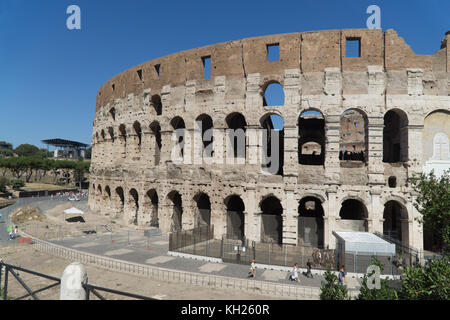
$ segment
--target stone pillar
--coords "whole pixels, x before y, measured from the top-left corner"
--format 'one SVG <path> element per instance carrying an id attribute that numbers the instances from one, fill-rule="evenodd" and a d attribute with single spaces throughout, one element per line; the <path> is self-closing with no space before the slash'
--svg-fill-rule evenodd
<path id="1" fill-rule="evenodd" d="M 329 246 L 330 249 L 336 249 L 336 239 L 332 232 L 335 231 L 339 231 L 339 228 L 337 226 L 337 222 L 340 218 L 339 217 L 339 213 L 341 205 L 337 199 L 337 188 L 329 188 L 327 191 L 328 195 L 328 199 L 327 203 L 323 205 L 325 212 L 327 212 L 326 217 L 324 220 L 324 245 L 325 247 Z"/>
<path id="2" fill-rule="evenodd" d="M 245 222 L 244 235 L 248 240 L 252 240 L 258 242 L 260 241 L 261 232 L 261 213 L 259 210 L 255 192 L 255 190 L 252 186 L 252 188 L 247 188 L 246 197 L 245 199 L 241 199 L 245 202 L 245 211 L 244 216 Z"/>
<path id="3" fill-rule="evenodd" d="M 368 151 L 368 171 L 369 185 L 385 185 L 384 171 L 383 156 L 383 138 L 384 118 L 380 115 L 378 116 L 370 116 L 368 119 Z"/>
<path id="4" fill-rule="evenodd" d="M 167 161 L 172 161 L 171 156 L 172 151 L 174 144 L 172 140 L 172 135 L 173 131 L 171 130 L 169 131 L 161 131 L 161 143 L 162 145 L 160 159 L 160 163 L 161 165 L 165 165 Z"/>
<path id="5" fill-rule="evenodd" d="M 86 291 L 82 285 L 86 283 L 88 278 L 87 273 L 85 268 L 82 264 L 78 262 L 74 262 L 66 267 L 61 278 L 60 291 L 60 300 L 87 300 L 87 295 Z"/>
<path id="6" fill-rule="evenodd" d="M 285 192 L 286 197 L 285 203 L 285 207 L 283 207 L 283 213 L 282 218 L 283 226 L 282 231 L 283 229 L 283 241 L 282 239 L 283 244 L 293 245 L 297 245 L 298 237 L 298 204 L 295 198 L 293 189 L 286 189 Z"/>
<path id="7" fill-rule="evenodd" d="M 369 212 L 370 216 L 371 214 L 372 224 L 372 231 L 368 230 L 371 232 L 378 232 L 382 234 L 383 234 L 384 210 L 384 206 L 381 202 L 381 195 L 382 189 L 379 187 L 375 187 L 370 190 L 372 202 L 371 200 L 371 209 Z"/>
<path id="8" fill-rule="evenodd" d="M 422 135 L 424 126 L 420 124 L 411 124 L 411 122 L 408 126 L 408 179 L 412 178 L 413 174 L 418 174 L 422 172 L 424 163 L 422 158 L 423 152 L 423 139 Z"/>
<path id="9" fill-rule="evenodd" d="M 325 130 L 326 141 L 325 148 L 325 184 L 338 184 L 340 181 L 340 170 L 339 151 L 340 129 L 340 115 L 334 114 L 336 115 L 329 115 L 326 117 Z"/>
<path id="10" fill-rule="evenodd" d="M 143 131 L 142 132 L 141 153 L 141 158 L 142 162 L 145 167 L 151 167 L 155 166 L 155 144 L 154 135 L 151 131 L 147 130 Z"/>

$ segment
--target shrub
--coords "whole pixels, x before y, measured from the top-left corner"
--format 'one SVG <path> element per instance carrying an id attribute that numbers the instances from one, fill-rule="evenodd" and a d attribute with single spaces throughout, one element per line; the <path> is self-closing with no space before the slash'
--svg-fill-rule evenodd
<path id="1" fill-rule="evenodd" d="M 11 181 L 11 185 L 14 190 L 19 190 L 25 186 L 25 182 L 23 180 L 19 179 L 15 179 Z"/>
<path id="2" fill-rule="evenodd" d="M 323 300 L 351 300 L 348 294 L 347 285 L 341 285 L 337 283 L 338 278 L 335 274 L 331 272 L 331 268 L 328 266 L 327 270 L 325 273 L 325 278 L 326 282 L 322 281 L 320 299 Z"/>

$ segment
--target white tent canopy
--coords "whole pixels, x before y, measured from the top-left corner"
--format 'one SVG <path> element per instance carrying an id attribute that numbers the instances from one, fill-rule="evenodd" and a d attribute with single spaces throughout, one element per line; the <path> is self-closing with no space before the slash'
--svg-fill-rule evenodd
<path id="1" fill-rule="evenodd" d="M 74 207 L 72 207 L 72 208 L 64 210 L 64 214 L 78 214 L 76 215 L 84 214 L 84 212 Z"/>

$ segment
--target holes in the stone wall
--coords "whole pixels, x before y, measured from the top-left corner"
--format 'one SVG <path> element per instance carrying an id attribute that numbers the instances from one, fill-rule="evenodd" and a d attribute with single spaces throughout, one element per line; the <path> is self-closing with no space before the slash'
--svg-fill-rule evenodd
<path id="1" fill-rule="evenodd" d="M 112 90 L 115 91 L 115 84 L 112 84 Z"/>
<path id="2" fill-rule="evenodd" d="M 353 37 L 350 37 L 346 38 L 346 57 L 361 57 L 361 38 Z"/>
<path id="3" fill-rule="evenodd" d="M 139 76 L 140 81 L 142 81 L 142 69 L 138 69 L 140 70 L 137 70 L 138 78 Z"/>
<path id="4" fill-rule="evenodd" d="M 388 179 L 388 186 L 391 188 L 396 188 L 397 184 L 397 180 L 395 176 L 390 176 Z"/>
<path id="5" fill-rule="evenodd" d="M 367 117 L 362 111 L 355 109 L 348 109 L 342 113 L 340 120 L 340 137 L 339 160 L 345 160 L 360 161 L 364 162 L 367 154 L 368 146 L 367 138 L 368 134 Z"/>
<path id="6" fill-rule="evenodd" d="M 276 44 L 269 44 L 266 46 L 267 50 L 267 60 L 270 62 L 275 61 L 279 61 L 280 58 L 279 53 L 279 43 L 274 43 Z"/>
<path id="7" fill-rule="evenodd" d="M 161 66 L 162 65 L 158 64 L 154 66 L 158 79 L 160 79 L 161 73 Z"/>
<path id="8" fill-rule="evenodd" d="M 283 106 L 284 104 L 284 93 L 283 88 L 281 84 L 277 82 L 273 82 L 268 84 L 264 91 L 263 100 L 263 106 Z"/>
<path id="9" fill-rule="evenodd" d="M 281 116 L 273 114 L 267 114 L 261 118 L 260 122 L 263 130 L 263 146 L 263 162 L 262 167 L 265 172 L 278 175 L 283 175 L 284 155 L 284 120 Z"/>
<path id="10" fill-rule="evenodd" d="M 137 137 L 137 145 L 139 149 L 141 148 L 142 136 L 142 132 L 140 123 L 137 121 L 135 121 L 133 125 L 133 128 Z"/>
<path id="11" fill-rule="evenodd" d="M 202 57 L 202 61 L 204 70 L 204 80 L 210 80 L 211 78 L 211 56 L 204 56 L 206 57 Z"/>
<path id="12" fill-rule="evenodd" d="M 226 121 L 228 128 L 234 130 L 230 132 L 228 139 L 229 139 L 233 149 L 233 158 L 244 158 L 245 160 L 246 154 L 246 137 L 245 133 L 247 125 L 245 118 L 242 114 L 238 113 L 233 113 L 227 116 Z"/>

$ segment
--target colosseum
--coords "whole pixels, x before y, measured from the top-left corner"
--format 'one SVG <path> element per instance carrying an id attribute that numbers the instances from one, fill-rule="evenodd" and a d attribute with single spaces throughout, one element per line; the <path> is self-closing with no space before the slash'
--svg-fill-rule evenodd
<path id="1" fill-rule="evenodd" d="M 246 238 L 260 243 L 270 241 L 295 246 L 306 244 L 318 247 L 336 248 L 333 231 L 362 231 L 388 234 L 405 244 L 421 250 L 424 246 L 423 226 L 416 220 L 420 215 L 413 205 L 415 194 L 409 182 L 413 174 L 433 169 L 438 173 L 450 166 L 449 142 L 450 130 L 450 31 L 445 34 L 438 51 L 431 55 L 417 55 L 394 30 L 347 29 L 343 30 L 317 31 L 265 36 L 227 42 L 180 52 L 149 61 L 125 71 L 106 82 L 98 92 L 93 128 L 89 207 L 136 227 L 158 226 L 163 232 L 191 229 L 201 224 L 213 225 L 215 237 Z M 263 139 L 270 140 L 272 135 L 254 139 L 248 134 L 264 128 L 273 129 L 280 158 L 278 171 L 268 173 L 258 155 L 268 151 Z M 209 129 L 222 134 L 202 143 L 194 143 L 186 137 L 199 133 Z M 244 150 L 223 148 L 236 140 L 229 129 L 245 131 Z M 266 95 L 272 86 L 281 90 L 282 102 L 274 105 Z M 182 162 L 174 160 L 173 149 L 183 141 Z M 350 56 L 345 50 L 350 43 L 357 46 L 356 56 Z M 207 159 L 201 156 L 208 146 L 215 152 Z M 236 161 L 224 162 L 224 155 Z M 275 49 L 275 58 L 267 53 Z M 191 161 L 199 154 L 201 161 Z"/>

